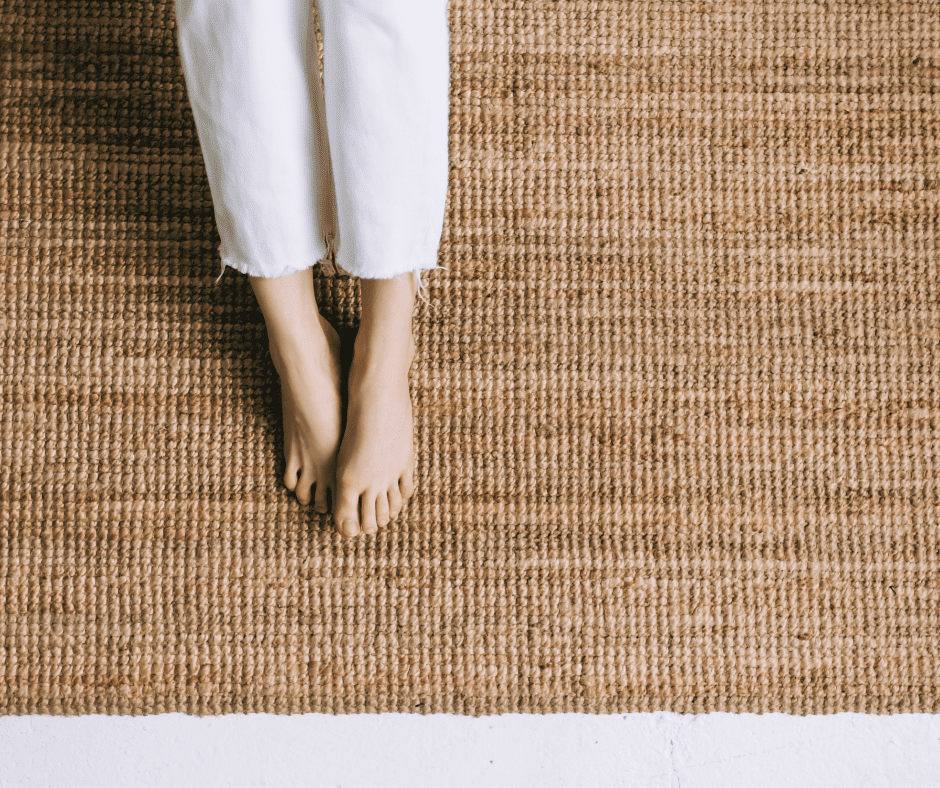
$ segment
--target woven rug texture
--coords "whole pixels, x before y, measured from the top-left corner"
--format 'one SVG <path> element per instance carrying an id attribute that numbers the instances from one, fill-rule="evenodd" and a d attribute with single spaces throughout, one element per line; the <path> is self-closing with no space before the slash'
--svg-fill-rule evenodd
<path id="1" fill-rule="evenodd" d="M 448 712 L 471 715 L 517 712 L 939 712 L 940 697 L 940 2 L 613 2 L 574 0 L 451 0 L 450 188 L 438 269 L 425 275 L 430 303 L 415 302 L 413 394 L 416 492 L 399 517 L 375 536 L 344 540 L 331 522 L 285 489 L 280 394 L 262 316 L 246 276 L 230 270 L 216 286 L 219 241 L 208 182 L 181 69 L 172 1 L 0 0 L 0 355 L 0 714 L 55 714 Z M 359 280 L 312 271 L 321 309 L 348 342 L 360 320 Z"/>

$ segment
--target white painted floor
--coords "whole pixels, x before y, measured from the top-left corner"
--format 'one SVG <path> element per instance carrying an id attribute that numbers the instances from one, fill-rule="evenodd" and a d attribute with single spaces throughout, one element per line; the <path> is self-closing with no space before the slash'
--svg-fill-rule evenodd
<path id="1" fill-rule="evenodd" d="M 513 786 L 723 786 L 786 786 L 794 788 L 817 786 L 940 786 L 940 715 L 865 715 L 848 713 L 810 717 L 716 713 L 703 715 L 654 713 L 619 715 L 503 715 L 477 718 L 448 715 L 233 715 L 199 718 L 176 713 L 143 717 L 56 717 L 38 716 L 0 717 L 0 786 L 94 786 L 100 788 L 115 786 L 383 786 Z"/>

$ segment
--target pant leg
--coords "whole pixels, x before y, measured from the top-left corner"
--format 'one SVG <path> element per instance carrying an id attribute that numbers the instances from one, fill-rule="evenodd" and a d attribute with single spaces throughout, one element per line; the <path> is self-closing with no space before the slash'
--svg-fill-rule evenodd
<path id="1" fill-rule="evenodd" d="M 387 278 L 409 271 L 417 271 L 420 295 L 420 271 L 437 268 L 437 255 L 443 227 L 448 180 L 449 90 L 449 34 L 446 0 L 317 0 L 323 35 L 325 107 L 332 157 L 339 233 L 334 242 L 335 264 L 347 273 L 364 278 Z"/>
<path id="2" fill-rule="evenodd" d="M 176 0 L 179 46 L 189 96 L 205 160 L 221 241 L 222 272 L 226 265 L 255 276 L 276 277 L 306 268 L 321 260 L 355 276 L 385 279 L 409 271 L 417 272 L 419 296 L 422 290 L 420 271 L 436 268 L 448 185 L 449 41 L 445 0 Z M 321 91 L 310 3 L 316 2 L 323 32 L 325 97 Z"/>
<path id="3" fill-rule="evenodd" d="M 310 0 L 176 0 L 178 42 L 187 89 L 205 162 L 221 243 L 222 273 L 227 265 L 252 276 L 277 277 L 313 266 L 328 251 L 328 237 L 335 234 L 335 207 L 328 141 L 325 128 Z"/>

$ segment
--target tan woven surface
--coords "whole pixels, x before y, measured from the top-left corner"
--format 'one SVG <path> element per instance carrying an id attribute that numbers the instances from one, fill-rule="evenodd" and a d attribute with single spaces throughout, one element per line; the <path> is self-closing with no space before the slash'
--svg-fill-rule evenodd
<path id="1" fill-rule="evenodd" d="M 426 275 L 432 307 L 416 304 L 413 385 L 418 490 L 399 518 L 377 536 L 346 541 L 284 487 L 280 398 L 261 315 L 246 277 L 230 271 L 215 288 L 218 240 L 208 183 L 179 64 L 172 2 L 0 2 L 2 201 L 0 513 L 0 713 L 458 712 L 786 711 L 940 712 L 940 207 L 940 3 L 856 3 L 451 1 L 451 173 L 440 269 Z M 349 337 L 359 309 L 357 280 L 327 277 L 314 270 L 321 308 Z"/>

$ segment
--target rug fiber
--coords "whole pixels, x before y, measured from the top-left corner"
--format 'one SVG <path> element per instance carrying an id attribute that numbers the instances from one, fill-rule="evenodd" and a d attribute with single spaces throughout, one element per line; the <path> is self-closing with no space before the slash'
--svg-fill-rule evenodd
<path id="1" fill-rule="evenodd" d="M 415 304 L 416 357 L 412 371 L 417 493 L 379 535 L 347 541 L 284 487 L 279 390 L 261 314 L 246 276 L 230 270 L 216 286 L 219 234 L 176 46 L 173 3 L 0 0 L 0 260 L 0 714 L 450 711 L 470 715 L 516 712 L 939 712 L 940 693 L 940 2 L 614 2 L 574 0 L 451 0 L 450 181 L 439 269 L 425 275 L 431 305 Z M 349 340 L 359 320 L 358 281 L 313 269 L 320 307 Z"/>

